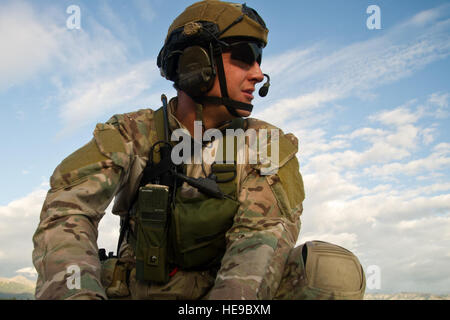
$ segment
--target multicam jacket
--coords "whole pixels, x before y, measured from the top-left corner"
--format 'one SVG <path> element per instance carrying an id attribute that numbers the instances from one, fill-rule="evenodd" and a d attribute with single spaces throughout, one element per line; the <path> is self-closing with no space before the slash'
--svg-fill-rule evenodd
<path id="1" fill-rule="evenodd" d="M 114 116 L 104 124 L 98 124 L 91 141 L 62 161 L 55 170 L 50 180 L 50 188 L 42 208 L 39 225 L 33 237 L 34 246 L 33 261 L 38 273 L 36 299 L 108 299 L 101 281 L 101 265 L 97 252 L 98 225 L 111 201 L 115 198 L 113 213 L 123 217 L 127 214 L 147 160 L 151 145 L 157 140 L 153 110 L 145 109 L 134 112 Z M 297 139 L 291 134 L 284 134 L 280 131 L 280 146 L 279 169 L 274 174 L 266 175 L 261 174 L 262 164 L 237 164 L 238 200 L 240 204 L 232 225 L 226 235 L 227 248 L 213 286 L 208 295 L 209 299 L 271 299 L 279 286 L 290 250 L 294 247 L 299 233 L 304 189 L 297 159 Z M 67 287 L 68 267 L 74 265 L 80 269 L 80 289 Z M 252 118 L 246 119 L 247 129 L 278 129 L 268 123 Z M 204 177 L 204 170 L 211 170 L 207 163 L 203 171 L 200 164 L 187 164 L 187 175 L 194 177 Z M 169 125 L 172 130 L 182 127 L 173 114 L 178 100 L 172 99 L 169 104 Z M 199 192 L 194 188 L 182 185 L 186 192 Z"/>

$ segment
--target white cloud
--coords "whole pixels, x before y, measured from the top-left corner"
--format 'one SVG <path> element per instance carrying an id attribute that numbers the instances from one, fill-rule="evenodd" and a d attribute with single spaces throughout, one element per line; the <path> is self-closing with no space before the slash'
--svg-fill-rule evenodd
<path id="1" fill-rule="evenodd" d="M 422 170 L 434 170 L 442 168 L 450 165 L 450 158 L 446 157 L 445 158 L 437 157 L 434 153 L 432 155 L 426 158 L 411 161 L 405 164 L 397 163 L 392 163 L 379 168 L 374 167 L 367 170 L 373 175 L 378 177 L 383 176 L 388 176 L 394 174 L 398 175 L 400 173 L 408 175 L 413 175 L 417 174 Z"/>
<path id="2" fill-rule="evenodd" d="M 116 72 L 127 65 L 127 50 L 125 44 L 121 42 L 107 29 L 94 21 L 89 32 L 83 29 L 75 31 L 66 29 L 61 29 L 56 39 L 58 43 L 58 58 L 53 65 L 56 77 L 64 79 L 69 78 L 71 82 L 88 81 L 102 75 L 104 76 L 109 73 Z"/>
<path id="3" fill-rule="evenodd" d="M 424 171 L 434 171 L 450 167 L 450 158 L 448 155 L 449 151 L 448 148 L 448 144 L 443 143 L 434 147 L 434 152 L 424 158 L 415 159 L 405 163 L 395 162 L 380 166 L 374 166 L 364 169 L 364 173 L 379 178 L 402 174 L 411 176 L 420 174 Z"/>
<path id="4" fill-rule="evenodd" d="M 296 114 L 296 115 L 308 113 L 317 109 L 323 104 L 337 99 L 340 95 L 335 92 L 327 90 L 317 90 L 308 94 L 302 95 L 295 98 L 289 98 L 283 99 L 276 103 L 271 107 L 259 112 L 255 113 L 254 117 L 261 119 L 270 119 L 270 122 L 279 125 L 291 118 L 292 121 L 292 114 Z"/>
<path id="5" fill-rule="evenodd" d="M 23 121 L 25 118 L 25 112 L 21 110 L 18 110 L 16 113 L 16 119 L 20 120 L 18 121 Z"/>
<path id="6" fill-rule="evenodd" d="M 448 106 L 448 93 L 432 93 L 424 104 L 417 99 L 413 99 L 398 107 L 385 109 L 368 116 L 366 122 L 342 128 L 340 134 L 331 134 L 324 125 L 324 119 L 331 122 L 339 117 L 339 113 L 326 111 L 322 109 L 349 95 L 357 96 L 357 91 L 374 89 L 378 84 L 387 83 L 408 75 L 432 60 L 448 56 L 448 47 L 442 47 L 437 40 L 444 35 L 434 19 L 438 16 L 427 13 L 421 19 L 422 35 L 433 34 L 437 29 L 440 35 L 426 41 L 435 48 L 430 51 L 410 37 L 407 43 L 397 43 L 402 49 L 392 46 L 387 51 L 396 52 L 397 56 L 389 56 L 396 62 L 391 65 L 378 61 L 376 67 L 369 62 L 365 67 L 356 61 L 356 68 L 350 67 L 370 46 L 376 53 L 375 44 L 389 46 L 387 40 L 398 39 L 398 33 L 407 32 L 400 28 L 390 35 L 372 42 L 353 46 L 358 51 L 352 56 L 349 48 L 341 50 L 340 54 L 346 53 L 349 63 L 344 61 L 331 72 L 324 72 L 316 79 L 322 79 L 329 88 L 323 89 L 315 83 L 304 89 L 305 93 L 278 101 L 275 106 L 256 115 L 291 131 L 299 137 L 300 150 L 298 155 L 305 184 L 306 197 L 302 219 L 302 228 L 298 244 L 311 240 L 325 240 L 345 247 L 356 253 L 364 266 L 377 265 L 382 269 L 382 286 L 380 291 L 418 291 L 436 293 L 448 293 L 450 282 L 448 247 L 450 247 L 450 186 L 448 178 L 450 143 L 439 140 L 438 134 Z M 312 73 L 295 69 L 289 81 L 309 82 Z M 312 70 L 321 70 L 321 64 L 329 66 L 331 62 L 318 57 Z M 377 80 L 358 73 L 362 67 L 363 72 L 381 71 Z M 345 79 L 334 74 L 347 67 Z M 425 125 L 425 119 L 435 121 L 430 125 Z M 410 179 L 415 179 L 422 184 L 410 183 Z M 297 121 L 296 114 L 301 115 L 301 121 Z M 340 88 L 337 79 L 343 80 Z M 396 183 L 386 184 L 386 180 Z"/>
<path id="7" fill-rule="evenodd" d="M 24 267 L 26 268 L 22 268 L 16 271 L 16 273 L 23 275 L 29 278 L 33 278 L 37 277 L 37 272 L 35 268 L 33 267 Z"/>
<path id="8" fill-rule="evenodd" d="M 343 133 L 327 138 L 327 133 L 322 126 L 314 123 L 310 128 L 293 131 L 299 137 L 300 145 L 300 160 L 306 170 L 318 171 L 324 169 L 335 172 L 352 172 L 353 176 L 358 177 L 364 176 L 372 178 L 385 179 L 391 179 L 395 176 L 429 173 L 448 167 L 448 144 L 441 143 L 433 147 L 432 143 L 435 139 L 434 134 L 440 126 L 437 122 L 430 127 L 423 126 L 423 119 L 432 115 L 423 111 L 422 105 L 416 100 L 407 103 L 408 107 L 402 106 L 388 110 L 384 110 L 368 116 L 368 120 L 374 123 L 375 127 L 349 128 L 351 133 Z M 415 156 L 415 153 L 428 146 L 433 148 L 426 156 L 420 157 Z M 359 148 L 354 147 L 356 143 L 360 144 Z"/>
<path id="9" fill-rule="evenodd" d="M 36 274 L 34 267 L 21 267 L 32 264 L 31 258 L 33 248 L 32 237 L 38 226 L 41 209 L 47 193 L 48 183 L 43 183 L 35 190 L 29 194 L 13 201 L 4 206 L 0 206 L 0 276 L 4 273 L 10 273 L 12 268 L 17 273 L 33 278 Z M 120 224 L 119 218 L 111 213 L 111 204 L 106 211 L 105 215 L 101 221 L 99 227 L 98 245 L 108 249 L 108 251 L 116 251 Z"/>
<path id="10" fill-rule="evenodd" d="M 32 77 L 37 73 L 50 65 L 55 54 L 58 49 L 58 42 L 56 38 L 57 30 L 52 27 L 45 26 L 41 23 L 39 18 L 30 6 L 20 1 L 10 1 L 0 4 L 0 38 L 2 50 L 0 50 L 0 91 L 8 88 Z"/>
<path id="11" fill-rule="evenodd" d="M 395 178 L 404 173 L 420 172 L 428 177 L 437 172 L 450 166 L 448 159 L 444 163 L 438 158 L 445 158 L 450 149 L 450 143 L 441 143 L 433 146 L 431 155 L 422 159 L 415 157 L 403 168 L 389 163 L 382 167 L 389 172 L 381 172 L 374 167 L 362 166 L 363 174 L 352 174 L 354 167 L 335 163 L 353 157 L 361 159 L 361 154 L 349 150 L 339 153 L 339 158 L 333 153 L 317 150 L 318 155 L 309 157 L 307 165 L 302 168 L 306 191 L 306 197 L 302 219 L 302 230 L 297 244 L 310 240 L 324 240 L 346 247 L 356 254 L 365 267 L 375 265 L 380 267 L 382 274 L 381 292 L 417 291 L 436 293 L 448 293 L 450 275 L 448 271 L 449 258 L 447 254 L 450 243 L 450 185 L 447 179 L 442 182 L 419 187 L 402 183 L 390 185 L 376 184 L 372 177 L 380 178 L 385 173 Z M 384 138 L 388 136 L 385 130 L 375 130 L 365 128 L 355 130 L 346 136 L 354 138 L 369 135 Z M 321 134 L 322 143 L 327 144 L 326 134 Z M 367 183 L 374 186 L 364 188 Z M 372 143 L 377 143 L 375 138 Z"/>
<path id="12" fill-rule="evenodd" d="M 431 186 L 433 190 L 448 193 L 436 196 L 427 196 L 432 192 L 426 187 L 415 189 L 400 189 L 395 185 L 384 185 L 368 189 L 358 186 L 359 183 L 347 180 L 344 175 L 324 170 L 320 172 L 304 175 L 306 190 L 306 197 L 302 219 L 302 228 L 298 244 L 311 240 L 323 240 L 343 246 L 357 254 L 364 266 L 379 265 L 383 276 L 381 291 L 397 291 L 447 292 L 450 284 L 448 266 L 448 248 L 450 244 L 450 197 L 448 184 L 436 184 Z"/>
<path id="13" fill-rule="evenodd" d="M 442 183 L 436 183 L 424 186 L 425 187 L 419 187 L 414 189 L 410 189 L 409 191 L 409 195 L 413 197 L 417 197 L 419 196 L 433 194 L 439 192 L 446 191 L 450 191 L 450 183 L 446 182 Z"/>
<path id="14" fill-rule="evenodd" d="M 313 155 L 320 154 L 325 152 L 329 152 L 338 149 L 350 148 L 350 143 L 346 139 L 342 139 L 339 137 L 334 137 L 330 140 L 327 140 L 326 133 L 323 129 L 319 127 L 314 128 L 310 128 L 306 130 L 298 129 L 291 130 L 288 128 L 285 129 L 286 132 L 293 132 L 295 136 L 300 138 L 299 141 L 299 154 L 302 158 L 300 163 L 303 163 L 303 159 L 308 158 Z"/>
<path id="15" fill-rule="evenodd" d="M 347 149 L 343 151 L 331 153 L 320 153 L 312 156 L 306 161 L 306 165 L 309 170 L 318 170 L 326 168 L 335 170 L 339 172 L 346 169 L 357 168 L 372 163 L 385 163 L 390 161 L 403 159 L 411 155 L 409 149 L 415 148 L 414 139 L 417 134 L 415 128 L 404 128 L 392 134 L 384 137 L 375 142 L 365 150 L 360 152 L 355 150 Z M 316 144 L 311 147 L 316 151 L 320 150 Z M 339 145 L 346 146 L 346 142 L 339 142 Z M 304 149 L 310 149 L 308 144 Z M 337 141 L 333 141 L 331 145 Z M 326 150 L 324 147 L 322 150 Z"/>
<path id="16" fill-rule="evenodd" d="M 255 117 L 264 119 L 278 125 L 287 125 L 289 120 L 297 120 L 298 117 L 290 118 L 294 114 L 303 115 L 304 110 L 321 108 L 328 103 L 351 96 L 365 97 L 373 95 L 370 90 L 409 76 L 433 61 L 446 58 L 450 53 L 450 20 L 441 21 L 447 12 L 448 7 L 442 6 L 428 11 L 390 29 L 381 36 L 336 50 L 328 54 L 324 45 L 316 45 L 311 48 L 288 52 L 266 59 L 263 65 L 263 70 L 273 71 L 273 82 L 277 84 L 278 89 L 274 89 L 273 95 L 287 97 L 277 101 L 267 100 L 261 103 L 271 108 L 255 113 Z M 410 121 L 414 118 L 403 118 L 398 121 Z M 425 21 L 428 23 L 417 23 L 417 21 Z"/>
<path id="17" fill-rule="evenodd" d="M 424 144 L 427 145 L 431 144 L 434 140 L 434 137 L 436 133 L 436 128 L 426 128 L 422 130 L 421 134 L 423 141 Z"/>
<path id="18" fill-rule="evenodd" d="M 132 2 L 134 6 L 136 6 L 138 9 L 139 14 L 142 19 L 147 22 L 150 22 L 154 20 L 156 16 L 156 14 L 154 10 L 151 6 L 149 2 L 144 0 L 133 0 Z"/>
<path id="19" fill-rule="evenodd" d="M 65 102 L 62 106 L 60 115 L 65 125 L 65 132 L 70 131 L 85 124 L 89 121 L 98 117 L 106 112 L 110 112 L 119 106 L 132 104 L 147 90 L 151 87 L 152 81 L 156 78 L 155 73 L 154 60 L 149 60 L 132 66 L 128 69 L 112 77 L 104 78 L 98 78 L 90 82 L 83 82 L 60 93 L 65 97 Z"/>
<path id="20" fill-rule="evenodd" d="M 386 125 L 393 125 L 398 126 L 411 124 L 417 122 L 418 118 L 419 118 L 419 114 L 413 113 L 408 109 L 403 107 L 401 107 L 391 110 L 387 110 L 380 112 L 380 113 L 370 117 L 372 120 L 380 122 Z"/>
<path id="21" fill-rule="evenodd" d="M 26 196 L 16 200 L 11 201 L 8 205 L 0 207 L 0 218 L 17 218 L 18 222 L 24 218 L 27 218 L 39 216 L 39 213 L 47 190 L 39 188 L 32 192 Z M 6 228 L 2 231 L 7 232 Z M 10 230 L 11 233 L 14 230 Z"/>
<path id="22" fill-rule="evenodd" d="M 112 202 L 108 207 L 105 212 L 106 212 L 104 216 L 101 220 L 98 228 L 99 232 L 99 236 L 97 241 L 99 250 L 101 248 L 105 248 L 107 253 L 112 251 L 116 254 L 117 245 L 119 237 L 120 231 L 120 217 L 113 214 L 111 211 L 113 204 Z"/>
<path id="23" fill-rule="evenodd" d="M 373 142 L 380 138 L 384 136 L 388 133 L 386 131 L 378 128 L 372 128 L 366 127 L 364 128 L 359 128 L 355 130 L 350 134 L 349 135 L 341 134 L 336 136 L 337 138 L 346 139 L 354 139 L 358 138 L 369 141 L 369 142 Z"/>
<path id="24" fill-rule="evenodd" d="M 448 93 L 443 94 L 439 93 L 432 93 L 427 101 L 435 105 L 436 105 L 441 108 L 445 108 L 449 106 L 448 102 L 450 97 L 450 94 Z"/>
<path id="25" fill-rule="evenodd" d="M 433 108 L 431 112 L 436 118 L 441 119 L 447 118 L 450 114 L 449 110 L 448 110 L 450 95 L 449 93 L 434 93 L 429 96 L 428 102 L 432 107 Z"/>
<path id="26" fill-rule="evenodd" d="M 440 17 L 441 17 L 442 13 L 441 11 L 448 11 L 448 5 L 444 5 L 438 8 L 441 10 L 431 9 L 422 11 L 413 16 L 409 21 L 405 22 L 404 27 L 408 27 L 409 25 L 413 25 L 421 27 L 436 20 Z"/>
<path id="27" fill-rule="evenodd" d="M 123 43 L 126 43 L 126 47 L 132 51 L 143 52 L 142 44 L 139 40 L 137 36 L 139 34 L 139 30 L 134 19 L 125 21 L 120 15 L 124 12 L 114 10 L 111 6 L 111 2 L 103 1 L 99 3 L 99 12 L 101 16 L 96 18 L 101 19 L 102 23 L 105 24 L 105 28 L 116 36 L 120 42 L 118 40 L 117 44 L 123 45 Z M 143 14 L 145 4 L 143 4 L 143 7 L 138 9 L 139 11 L 139 15 Z M 151 9 L 148 4 L 147 5 L 149 9 Z"/>
<path id="28" fill-rule="evenodd" d="M 39 216 L 47 190 L 41 186 L 29 194 L 19 199 L 14 200 L 4 206 L 0 206 L 0 252 L 3 252 L 0 256 L 0 276 L 5 275 L 24 266 L 28 266 L 32 264 L 31 258 L 32 250 L 32 237 L 38 225 L 39 220 Z"/>
<path id="29" fill-rule="evenodd" d="M 0 5 L 0 38 L 8 43 L 0 53 L 0 89 L 7 89 L 12 85 L 33 79 L 38 75 L 51 71 L 50 80 L 57 90 L 56 94 L 47 98 L 45 109 L 49 108 L 48 103 L 59 106 L 63 127 L 62 133 L 68 133 L 81 126 L 97 119 L 106 112 L 110 112 L 121 106 L 133 107 L 151 94 L 148 92 L 154 79 L 160 78 L 155 61 L 151 60 L 129 63 L 128 50 L 131 41 L 137 46 L 138 41 L 128 33 L 129 29 L 125 26 L 118 24 L 120 20 L 105 3 L 100 10 L 114 28 L 115 34 L 91 17 L 83 18 L 83 24 L 90 27 L 77 30 L 69 30 L 54 17 L 54 13 L 45 11 L 39 13 L 29 4 L 23 2 L 13 3 L 9 1 L 7 5 Z M 141 13 L 150 19 L 151 7 L 139 1 L 135 3 L 145 11 Z M 24 117 L 19 112 L 17 117 Z"/>
<path id="30" fill-rule="evenodd" d="M 301 50 L 291 50 L 284 52 L 279 55 L 270 57 L 264 57 L 262 64 L 262 67 L 265 73 L 267 73 L 272 77 L 284 76 L 292 71 L 292 66 L 298 66 L 298 69 L 302 69 L 307 66 L 312 62 L 316 62 L 314 57 L 318 50 L 318 44 L 310 48 Z M 306 69 L 311 71 L 307 74 L 312 74 L 315 70 Z"/>

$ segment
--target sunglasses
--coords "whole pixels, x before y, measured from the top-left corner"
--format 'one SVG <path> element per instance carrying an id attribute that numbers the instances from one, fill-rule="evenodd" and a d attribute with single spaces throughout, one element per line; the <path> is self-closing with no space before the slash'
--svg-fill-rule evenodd
<path id="1" fill-rule="evenodd" d="M 260 65 L 261 65 L 262 56 L 262 52 L 263 48 L 255 42 L 237 42 L 230 44 L 224 48 L 224 52 L 231 52 L 231 58 L 245 63 L 252 66 L 255 61 Z"/>

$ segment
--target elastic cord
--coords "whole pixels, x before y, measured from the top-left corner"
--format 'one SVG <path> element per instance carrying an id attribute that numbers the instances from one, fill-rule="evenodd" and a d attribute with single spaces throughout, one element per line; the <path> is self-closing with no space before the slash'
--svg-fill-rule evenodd
<path id="1" fill-rule="evenodd" d="M 218 74 L 221 93 L 222 97 L 228 97 L 227 85 L 226 80 L 222 56 L 222 51 L 219 45 L 214 51 L 214 57 L 217 67 Z"/>

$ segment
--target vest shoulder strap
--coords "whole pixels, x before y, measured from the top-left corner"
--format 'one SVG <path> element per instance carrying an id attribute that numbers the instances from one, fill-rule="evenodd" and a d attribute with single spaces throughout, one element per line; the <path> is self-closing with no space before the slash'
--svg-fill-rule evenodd
<path id="1" fill-rule="evenodd" d="M 163 141 L 164 139 L 164 127 L 165 125 L 164 120 L 163 107 L 161 107 L 155 111 L 154 116 L 154 122 L 156 130 L 157 136 L 158 141 Z"/>

